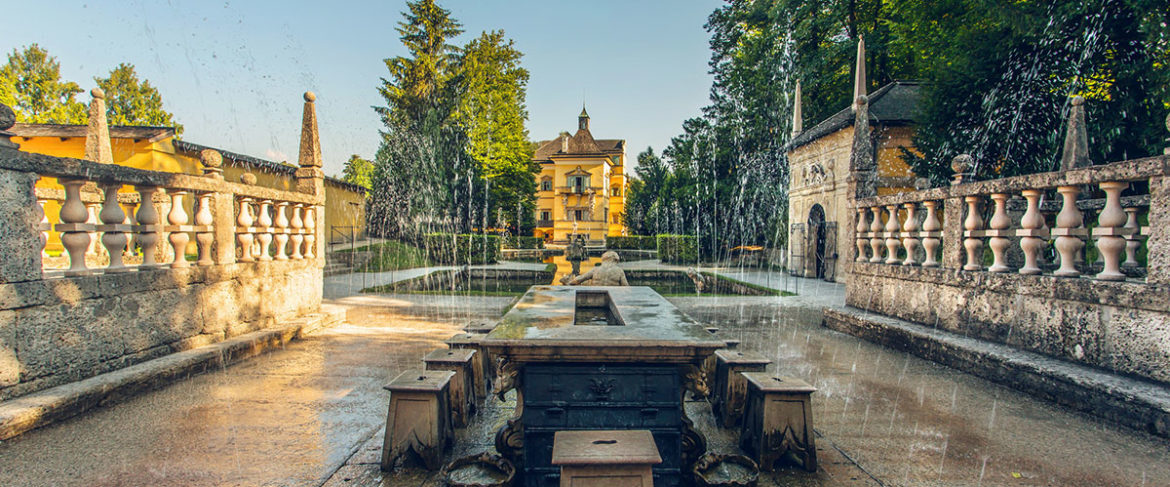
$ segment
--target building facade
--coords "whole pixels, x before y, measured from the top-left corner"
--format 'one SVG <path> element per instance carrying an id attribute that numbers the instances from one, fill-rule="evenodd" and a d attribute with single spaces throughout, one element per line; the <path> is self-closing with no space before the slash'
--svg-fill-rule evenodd
<path id="1" fill-rule="evenodd" d="M 919 84 L 914 82 L 894 81 L 867 95 L 865 88 L 864 44 L 859 46 L 854 99 L 865 97 L 866 103 L 845 108 L 807 130 L 802 130 L 799 85 L 794 113 L 793 137 L 786 147 L 790 176 L 789 187 L 788 270 L 795 275 L 843 282 L 847 279 L 855 242 L 837 237 L 856 224 L 857 214 L 850 206 L 855 198 L 896 193 L 914 190 L 916 177 L 904 159 L 905 152 L 918 153 L 913 145 L 914 125 L 920 101 Z M 865 117 L 864 134 L 857 134 L 858 117 Z"/>
<path id="2" fill-rule="evenodd" d="M 574 134 L 562 133 L 557 139 L 540 142 L 532 159 L 542 168 L 537 177 L 537 199 L 535 236 L 554 243 L 564 243 L 578 235 L 584 236 L 590 243 L 602 243 L 606 236 L 625 235 L 625 228 L 621 218 L 624 208 L 626 181 L 624 166 L 625 158 L 625 141 L 620 139 L 594 139 L 590 131 L 590 118 L 584 108 L 578 118 L 578 131 Z"/>

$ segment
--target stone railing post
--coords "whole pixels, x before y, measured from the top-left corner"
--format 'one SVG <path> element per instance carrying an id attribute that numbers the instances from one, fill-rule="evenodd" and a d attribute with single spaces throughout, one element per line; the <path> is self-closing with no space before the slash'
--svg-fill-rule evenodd
<path id="1" fill-rule="evenodd" d="M 906 203 L 902 206 L 906 209 L 906 219 L 902 229 L 902 244 L 906 251 L 906 257 L 901 265 L 917 265 L 915 254 L 919 245 L 919 241 L 916 237 L 916 233 L 918 226 L 916 211 L 917 207 L 917 203 Z"/>
<path id="2" fill-rule="evenodd" d="M 1125 182 L 1102 182 L 1099 186 L 1106 194 L 1106 202 L 1098 216 L 1098 226 L 1092 230 L 1092 234 L 1098 237 L 1097 246 L 1103 265 L 1102 271 L 1095 276 L 1100 280 L 1124 280 L 1125 276 L 1120 269 L 1120 262 L 1122 254 L 1126 246 L 1125 236 L 1128 231 L 1124 226 L 1127 220 L 1126 214 L 1121 206 L 1120 195 L 1130 184 Z"/>
<path id="3" fill-rule="evenodd" d="M 897 205 L 887 205 L 886 207 L 889 218 L 885 227 L 885 245 L 887 249 L 886 258 L 883 263 L 890 264 L 896 264 L 900 262 L 897 256 L 898 249 L 901 245 L 899 238 L 899 231 L 901 227 L 899 220 L 899 213 Z"/>
<path id="4" fill-rule="evenodd" d="M 143 259 L 142 266 L 147 267 L 157 266 L 156 258 L 158 242 L 161 240 L 159 232 L 161 218 L 153 202 L 153 197 L 158 188 L 151 186 L 135 186 L 140 196 L 138 210 L 135 216 L 136 225 L 138 229 L 134 240 L 142 250 Z"/>
<path id="5" fill-rule="evenodd" d="M 872 219 L 869 229 L 870 235 L 869 244 L 871 248 L 871 254 L 869 262 L 874 263 L 878 263 L 882 262 L 882 254 L 881 250 L 883 243 L 880 233 L 883 229 L 881 218 L 881 207 L 877 206 L 870 208 Z"/>
<path id="6" fill-rule="evenodd" d="M 105 272 L 122 272 L 128 270 L 123 261 L 123 256 L 128 240 L 127 234 L 118 228 L 125 226 L 126 215 L 118 199 L 118 193 L 122 185 L 118 183 L 103 184 L 104 200 L 99 215 L 102 224 L 101 228 L 103 232 L 101 242 L 106 249 L 109 256 L 109 265 Z"/>
<path id="7" fill-rule="evenodd" d="M 1076 200 L 1081 188 L 1077 186 L 1060 186 L 1057 190 L 1062 196 L 1062 206 L 1056 220 L 1057 228 L 1053 229 L 1052 234 L 1057 236 L 1055 245 L 1060 255 L 1060 267 L 1052 274 L 1061 277 L 1076 277 L 1080 275 L 1080 271 L 1076 267 L 1078 253 L 1085 245 L 1081 238 L 1084 231 L 1082 224 L 1082 214 L 1076 205 Z"/>
<path id="8" fill-rule="evenodd" d="M 59 178 L 59 182 L 65 189 L 65 199 L 60 210 L 59 216 L 61 223 L 55 226 L 60 233 L 60 239 L 68 254 L 70 261 L 70 266 L 66 271 L 66 275 L 84 275 L 87 271 L 86 256 L 91 240 L 85 224 L 89 217 L 89 211 L 87 207 L 82 201 L 80 192 L 81 187 L 87 182 L 81 179 L 69 179 Z"/>
<path id="9" fill-rule="evenodd" d="M 212 230 L 209 235 L 197 235 L 197 239 L 200 243 L 200 265 L 211 265 L 204 263 L 202 246 L 205 239 L 209 239 L 213 244 L 214 252 L 209 252 L 210 264 L 221 265 L 236 263 L 235 244 L 236 240 L 235 229 L 235 195 L 229 192 L 217 191 L 200 196 L 201 206 L 205 200 L 210 213 Z M 223 181 L 222 156 L 219 152 L 212 149 L 206 149 L 200 152 L 200 160 L 203 167 L 203 177 Z M 200 217 L 203 213 L 202 208 L 196 218 L 197 224 L 204 225 L 200 221 Z"/>
<path id="10" fill-rule="evenodd" d="M 1043 215 L 1040 210 L 1039 203 L 1045 191 L 1034 189 L 1029 189 L 1021 192 L 1027 203 L 1027 208 L 1020 221 L 1020 229 L 1016 233 L 1021 239 L 1020 245 L 1024 255 L 1025 261 L 1018 273 L 1025 275 L 1037 275 L 1043 273 L 1038 263 L 1040 252 L 1046 244 L 1048 233 Z"/>
<path id="11" fill-rule="evenodd" d="M 320 145 L 318 127 L 315 111 L 315 94 L 307 91 L 304 95 L 304 104 L 302 122 L 302 129 L 298 162 L 299 168 L 295 174 L 297 181 L 297 192 L 318 196 L 318 204 L 311 213 L 314 220 L 312 227 L 305 223 L 305 228 L 312 228 L 314 233 L 312 240 L 306 237 L 305 241 L 316 246 L 312 251 L 305 251 L 304 256 L 312 255 L 314 259 L 324 257 L 324 245 L 326 240 L 320 233 L 326 231 L 324 222 L 325 212 L 323 207 L 325 199 L 324 174 L 322 167 L 323 162 Z"/>
<path id="12" fill-rule="evenodd" d="M 983 241 L 980 235 L 983 226 L 983 222 L 980 212 L 980 204 L 982 197 L 974 195 L 963 198 L 968 207 L 966 219 L 963 224 L 965 230 L 963 244 L 966 251 L 966 259 L 962 269 L 966 271 L 978 271 L 983 270 L 982 262 L 983 252 L 982 254 Z"/>
<path id="13" fill-rule="evenodd" d="M 936 255 L 937 250 L 941 242 L 938 236 L 941 235 L 942 226 L 937 217 L 938 201 L 925 201 L 922 205 L 926 208 L 927 212 L 922 225 L 922 245 L 925 257 L 922 263 L 922 267 L 938 267 L 939 265 Z"/>
<path id="14" fill-rule="evenodd" d="M 864 232 L 868 229 L 869 223 L 866 221 L 867 209 L 862 207 L 857 208 L 858 216 L 855 232 L 857 255 L 855 260 L 858 262 L 864 262 L 868 260 L 865 249 L 868 247 L 868 239 L 864 236 Z"/>
<path id="15" fill-rule="evenodd" d="M 1163 176 L 1149 178 L 1150 198 L 1150 204 L 1148 216 L 1148 226 L 1142 228 L 1143 233 L 1147 235 L 1147 282 L 1154 284 L 1170 284 L 1170 178 Z M 1170 129 L 1170 117 L 1168 117 L 1166 128 Z M 1170 157 L 1170 148 L 1167 148 L 1167 156 Z"/>
<path id="16" fill-rule="evenodd" d="M 270 246 L 273 240 L 273 222 L 270 211 L 272 204 L 271 200 L 261 200 L 259 208 L 258 223 L 260 232 L 258 236 L 259 248 L 259 253 L 258 260 L 263 261 L 271 261 Z"/>
<path id="17" fill-rule="evenodd" d="M 1005 262 L 1006 251 L 1011 243 L 1007 237 L 1010 233 L 1011 220 L 1006 211 L 1006 203 L 1009 196 L 1005 193 L 995 193 L 990 196 L 994 203 L 993 215 L 988 223 L 989 229 L 987 233 L 990 235 L 989 245 L 993 254 L 993 264 L 988 268 L 988 272 L 1000 273 L 1012 270 Z"/>
<path id="18" fill-rule="evenodd" d="M 950 269 L 958 269 L 962 268 L 965 251 L 962 243 L 963 237 L 963 229 L 962 222 L 964 202 L 962 197 L 952 197 L 944 200 L 943 216 L 942 267 Z"/>
<path id="19" fill-rule="evenodd" d="M 34 184 L 39 178 L 37 174 L 0 169 L 0 215 L 9 223 L 4 230 L 0 232 L 0 248 L 5 249 L 5 256 L 0 261 L 0 283 L 12 283 L 43 279 L 41 254 L 43 249 L 41 227 L 43 212 L 35 197 Z M 12 123 L 0 123 L 0 133 L 6 130 Z M 0 112 L 8 108 L 0 103 Z M 0 153 L 12 150 L 0 147 Z M 0 114 L 0 122 L 4 121 L 3 113 Z"/>
<path id="20" fill-rule="evenodd" d="M 276 231 L 275 239 L 276 243 L 275 256 L 275 260 L 288 260 L 289 256 L 288 251 L 289 233 L 290 222 L 287 216 L 288 202 L 279 201 L 275 205 L 275 213 L 276 217 L 275 221 Z"/>
<path id="21" fill-rule="evenodd" d="M 1136 268 L 1140 266 L 1137 257 L 1137 252 L 1141 245 L 1138 234 L 1140 230 L 1137 217 L 1139 208 L 1135 207 L 1128 207 L 1123 209 L 1127 218 L 1124 227 L 1127 231 L 1126 237 L 1125 256 L 1125 260 L 1122 266 L 1126 268 Z"/>
<path id="22" fill-rule="evenodd" d="M 169 233 L 168 238 L 172 251 L 172 257 L 171 268 L 184 268 L 190 266 L 186 259 L 186 251 L 190 238 L 186 230 L 190 219 L 184 207 L 184 198 L 188 192 L 181 190 L 175 190 L 167 192 L 171 199 L 171 206 L 167 217 L 168 225 L 167 229 Z"/>

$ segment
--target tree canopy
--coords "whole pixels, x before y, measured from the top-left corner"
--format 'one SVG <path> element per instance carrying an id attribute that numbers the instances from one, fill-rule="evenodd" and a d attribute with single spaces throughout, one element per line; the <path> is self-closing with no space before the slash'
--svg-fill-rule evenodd
<path id="1" fill-rule="evenodd" d="M 485 32 L 461 47 L 450 42 L 462 32 L 460 23 L 432 0 L 410 1 L 397 28 L 408 54 L 384 60 L 389 74 L 378 89 L 387 105 L 374 108 L 383 118 L 383 142 L 374 160 L 370 225 L 373 231 L 391 236 L 413 236 L 436 230 L 463 232 L 503 227 L 521 234 L 532 230 L 535 192 L 534 170 L 524 122 L 528 119 L 524 96 L 529 74 L 520 64 L 522 55 L 501 31 Z"/>
<path id="2" fill-rule="evenodd" d="M 171 113 L 163 109 L 162 97 L 156 88 L 147 80 L 140 81 L 133 65 L 128 63 L 121 63 L 104 78 L 94 77 L 95 82 L 106 94 L 107 117 L 109 125 L 122 125 L 133 126 L 138 125 L 175 127 L 176 133 L 182 134 L 183 126 L 175 122 Z"/>
<path id="3" fill-rule="evenodd" d="M 372 179 L 374 172 L 374 164 L 370 161 L 363 158 L 354 153 L 345 164 L 343 172 L 342 180 L 368 188 L 372 187 Z"/>
<path id="4" fill-rule="evenodd" d="M 14 49 L 7 59 L 7 63 L 0 67 L 0 102 L 10 106 L 16 114 L 19 122 L 34 123 L 85 124 L 87 118 L 85 105 L 75 100 L 75 96 L 83 91 L 75 82 L 61 80 L 60 63 L 44 49 L 35 43 L 20 50 Z"/>

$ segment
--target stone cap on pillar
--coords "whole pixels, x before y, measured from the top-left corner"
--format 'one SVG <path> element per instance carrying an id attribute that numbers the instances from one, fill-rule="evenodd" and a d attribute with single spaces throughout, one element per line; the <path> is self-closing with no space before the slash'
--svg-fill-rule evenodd
<path id="1" fill-rule="evenodd" d="M 470 349 L 436 349 L 427 354 L 424 358 L 424 362 L 429 363 L 446 363 L 461 364 L 469 362 L 477 351 Z"/>
<path id="2" fill-rule="evenodd" d="M 582 466 L 595 465 L 656 465 L 662 461 L 652 434 L 647 430 L 620 430 L 618 431 L 559 431 L 555 433 L 551 464 L 556 465 Z"/>
<path id="3" fill-rule="evenodd" d="M 764 372 L 741 372 L 749 384 L 749 388 L 766 392 L 809 393 L 816 392 L 816 388 L 800 379 L 786 376 L 779 376 Z"/>
<path id="4" fill-rule="evenodd" d="M 451 379 L 455 376 L 455 372 L 451 371 L 443 371 L 421 370 L 406 370 L 398 376 L 389 384 L 384 386 L 383 388 L 392 392 L 400 391 L 431 392 L 440 391 L 447 387 Z"/>
<path id="5" fill-rule="evenodd" d="M 733 364 L 751 365 L 770 364 L 771 360 L 760 354 L 746 351 L 726 350 L 717 350 L 714 353 L 718 360 L 722 362 Z"/>
<path id="6" fill-rule="evenodd" d="M 479 344 L 484 335 L 482 334 L 461 333 L 453 336 L 443 341 L 451 348 L 457 348 L 461 346 L 473 346 Z"/>

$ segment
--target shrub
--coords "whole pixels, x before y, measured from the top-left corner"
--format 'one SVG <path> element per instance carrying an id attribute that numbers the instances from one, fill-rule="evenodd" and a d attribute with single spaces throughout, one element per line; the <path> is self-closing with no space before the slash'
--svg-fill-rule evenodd
<path id="1" fill-rule="evenodd" d="M 606 239 L 606 248 L 614 250 L 653 250 L 657 249 L 657 237 L 651 236 L 608 236 Z"/>
<path id="2" fill-rule="evenodd" d="M 696 262 L 698 259 L 698 252 L 697 237 L 692 235 L 678 235 L 660 234 L 656 238 L 658 253 L 660 260 L 667 263 L 679 263 Z"/>
<path id="3" fill-rule="evenodd" d="M 524 236 L 509 236 L 502 239 L 502 244 L 504 248 L 515 249 L 540 249 L 544 248 L 544 240 L 538 237 Z"/>
<path id="4" fill-rule="evenodd" d="M 472 264 L 485 264 L 497 262 L 499 255 L 500 239 L 497 235 L 457 234 L 429 234 L 423 237 L 424 247 L 431 261 L 441 264 L 455 265 Z"/>

